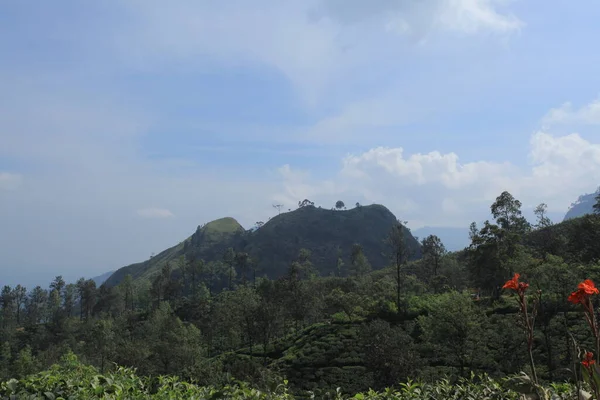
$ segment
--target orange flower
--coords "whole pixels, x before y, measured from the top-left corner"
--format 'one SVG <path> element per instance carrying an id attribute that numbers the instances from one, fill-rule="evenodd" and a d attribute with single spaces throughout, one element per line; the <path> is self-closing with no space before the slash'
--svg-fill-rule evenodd
<path id="1" fill-rule="evenodd" d="M 505 289 L 511 289 L 516 291 L 522 295 L 529 286 L 529 284 L 524 282 L 519 282 L 519 280 L 520 274 L 516 273 L 515 273 L 512 279 L 506 282 L 502 288 Z"/>
<path id="2" fill-rule="evenodd" d="M 570 296 L 568 297 L 568 301 L 574 304 L 582 304 L 584 303 L 586 298 L 587 298 L 584 292 L 577 290 L 579 291 L 572 292 Z"/>
<path id="3" fill-rule="evenodd" d="M 599 290 L 595 287 L 595 285 L 593 281 L 589 279 L 588 279 L 583 282 L 581 282 L 578 286 L 578 290 L 583 292 L 587 295 L 600 294 Z"/>
<path id="4" fill-rule="evenodd" d="M 589 296 L 595 294 L 599 294 L 599 290 L 595 286 L 594 282 L 588 279 L 578 285 L 578 291 L 572 292 L 567 301 L 577 304 L 584 304 L 588 300 Z"/>
<path id="5" fill-rule="evenodd" d="M 515 273 L 513 278 L 505 283 L 503 287 L 501 288 L 506 289 L 518 290 L 519 286 L 519 284 L 518 280 L 521 274 Z"/>
<path id="6" fill-rule="evenodd" d="M 595 362 L 594 357 L 592 352 L 586 352 L 585 357 L 584 355 L 584 360 L 582 361 L 582 365 L 587 368 L 590 368 L 591 365 L 595 364 Z"/>

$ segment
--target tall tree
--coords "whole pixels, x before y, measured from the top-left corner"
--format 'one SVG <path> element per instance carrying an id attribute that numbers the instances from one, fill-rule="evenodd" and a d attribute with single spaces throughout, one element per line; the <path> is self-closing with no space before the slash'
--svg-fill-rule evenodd
<path id="1" fill-rule="evenodd" d="M 437 276 L 440 267 L 441 261 L 444 256 L 447 252 L 441 240 L 438 236 L 434 235 L 430 235 L 423 239 L 421 244 L 422 248 L 423 259 L 430 265 L 432 266 L 433 277 Z"/>
<path id="2" fill-rule="evenodd" d="M 404 231 L 406 229 L 402 223 L 398 219 L 387 236 L 387 241 L 390 251 L 389 255 L 395 269 L 396 291 L 396 304 L 399 314 L 401 310 L 401 295 L 402 273 L 403 268 L 413 254 L 413 252 L 407 242 Z"/>
<path id="3" fill-rule="evenodd" d="M 27 292 L 26 288 L 22 286 L 20 284 L 15 287 L 14 292 L 14 299 L 16 311 L 16 318 L 17 324 L 21 324 L 21 311 L 25 303 Z"/>
<path id="4" fill-rule="evenodd" d="M 33 289 L 28 298 L 26 309 L 29 322 L 30 325 L 35 325 L 45 321 L 47 317 L 48 295 L 48 291 L 43 289 L 42 287 L 38 285 Z"/>
<path id="5" fill-rule="evenodd" d="M 351 261 L 351 275 L 356 276 L 362 277 L 371 271 L 371 266 L 365 254 L 364 253 L 363 248 L 360 244 L 356 243 L 351 247 L 351 253 L 350 257 Z"/>
<path id="6" fill-rule="evenodd" d="M 241 275 L 241 280 L 242 284 L 246 284 L 248 279 L 247 275 L 248 275 L 250 264 L 250 258 L 247 252 L 239 252 L 235 254 L 234 262 Z"/>
<path id="7" fill-rule="evenodd" d="M 531 226 L 521 214 L 521 202 L 505 191 L 495 201 L 490 208 L 496 224 L 485 221 L 483 227 L 478 231 L 476 224 L 471 223 L 471 244 L 469 248 L 469 265 L 473 282 L 483 289 L 491 292 L 497 298 L 500 294 L 500 285 L 513 275 L 514 269 L 520 262 L 523 248 L 522 243 L 523 236 L 531 230 Z"/>
<path id="8" fill-rule="evenodd" d="M 72 283 L 66 285 L 63 295 L 63 303 L 65 315 L 68 317 L 72 316 L 75 305 L 75 301 L 77 293 L 77 285 Z"/>
<path id="9" fill-rule="evenodd" d="M 335 208 L 339 210 L 345 207 L 345 205 L 343 201 L 339 200 L 335 203 Z"/>
<path id="10" fill-rule="evenodd" d="M 172 269 L 171 264 L 167 263 L 162 266 L 160 273 L 156 275 L 156 276 L 152 282 L 151 289 L 151 294 L 153 298 L 155 303 L 155 307 L 157 307 L 164 301 L 168 301 L 174 298 L 177 291 L 177 283 L 172 278 Z"/>
<path id="11" fill-rule="evenodd" d="M 2 290 L 0 297 L 1 304 L 2 308 L 2 318 L 3 328 L 7 328 L 15 319 L 15 302 L 14 293 L 13 289 L 9 286 L 5 285 Z"/>
<path id="12" fill-rule="evenodd" d="M 535 227 L 538 229 L 543 229 L 552 226 L 552 222 L 549 217 L 548 219 L 547 212 L 547 204 L 545 203 L 540 203 L 534 210 L 534 215 L 535 213 L 537 219 Z"/>
<path id="13" fill-rule="evenodd" d="M 123 280 L 120 285 L 121 286 L 124 300 L 124 306 L 125 310 L 134 310 L 134 290 L 133 279 L 131 274 L 127 274 Z"/>
<path id="14" fill-rule="evenodd" d="M 338 277 L 341 277 L 343 274 L 344 267 L 344 263 L 342 254 L 342 250 L 339 246 L 337 250 L 337 255 L 336 272 Z"/>
<path id="15" fill-rule="evenodd" d="M 83 315 L 86 320 L 88 320 L 96 303 L 97 299 L 97 290 L 95 280 L 89 279 L 84 281 L 81 287 L 82 292 L 80 296 L 82 301 L 81 302 L 81 306 L 83 310 Z"/>
<path id="16" fill-rule="evenodd" d="M 51 290 L 56 290 L 58 293 L 61 297 L 65 288 L 66 284 L 62 276 L 60 275 L 55 277 L 55 279 L 51 282 L 50 287 Z"/>
<path id="17" fill-rule="evenodd" d="M 223 256 L 223 261 L 226 266 L 227 266 L 228 270 L 228 287 L 230 291 L 232 288 L 234 271 L 235 259 L 235 252 L 232 247 L 229 247 L 225 252 Z"/>

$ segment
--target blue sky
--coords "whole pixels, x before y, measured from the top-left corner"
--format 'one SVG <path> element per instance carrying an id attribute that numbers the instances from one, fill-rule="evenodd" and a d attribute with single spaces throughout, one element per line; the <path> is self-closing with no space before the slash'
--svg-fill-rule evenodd
<path id="1" fill-rule="evenodd" d="M 593 191 L 600 181 L 600 84 L 598 47 L 600 4 L 583 0 L 575 7 L 566 2 L 527 0 L 427 0 L 418 2 L 389 0 L 225 1 L 182 1 L 170 4 L 153 0 L 87 2 L 58 0 L 50 3 L 8 0 L 0 14 L 0 192 L 0 270 L 3 284 L 46 282 L 58 273 L 70 278 L 93 276 L 142 259 L 184 239 L 200 224 L 224 216 L 233 216 L 247 227 L 274 214 L 273 202 L 292 207 L 306 197 L 328 208 L 340 198 L 347 203 L 382 203 L 413 228 L 428 226 L 464 227 L 488 217 L 489 204 L 505 189 L 521 199 L 527 212 L 543 201 L 557 219 L 580 194 Z"/>

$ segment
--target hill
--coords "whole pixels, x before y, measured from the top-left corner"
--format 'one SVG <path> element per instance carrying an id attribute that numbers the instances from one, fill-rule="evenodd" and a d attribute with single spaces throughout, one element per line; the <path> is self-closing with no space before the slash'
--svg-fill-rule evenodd
<path id="1" fill-rule="evenodd" d="M 595 198 L 598 194 L 598 192 L 579 196 L 577 200 L 571 206 L 564 218 L 565 221 L 571 219 L 575 218 L 580 217 L 587 214 L 593 214 L 593 206 L 596 202 Z"/>
<path id="2" fill-rule="evenodd" d="M 107 272 L 98 276 L 91 278 L 96 284 L 97 287 L 101 286 L 115 271 L 111 271 Z"/>
<path id="3" fill-rule="evenodd" d="M 219 219 L 198 227 L 194 234 L 171 248 L 167 249 L 145 261 L 133 264 L 119 269 L 115 272 L 106 280 L 105 284 L 110 287 L 118 285 L 127 275 L 131 275 L 134 280 L 150 279 L 154 274 L 159 272 L 164 265 L 169 262 L 173 263 L 176 268 L 175 262 L 180 256 L 195 257 L 207 260 L 217 259 L 222 255 L 226 248 L 234 244 L 244 233 L 244 228 L 233 218 L 226 217 Z"/>
<path id="4" fill-rule="evenodd" d="M 298 255 L 301 249 L 308 249 L 311 253 L 311 262 L 321 275 L 330 275 L 336 270 L 339 250 L 346 265 L 350 265 L 350 248 L 356 243 L 362 245 L 365 254 L 374 269 L 379 269 L 389 264 L 388 249 L 385 239 L 397 219 L 386 207 L 379 205 L 369 205 L 343 211 L 328 210 L 311 206 L 307 206 L 275 216 L 258 229 L 246 231 L 234 218 L 225 218 L 213 221 L 199 228 L 192 236 L 148 260 L 119 269 L 106 282 L 107 286 L 116 286 L 126 275 L 131 274 L 134 279 L 148 279 L 156 273 L 168 262 L 176 269 L 178 257 L 201 259 L 207 262 L 221 260 L 223 254 L 228 247 L 232 247 L 236 252 L 247 252 L 254 262 L 259 275 L 275 279 L 284 275 L 289 265 Z M 413 258 L 420 258 L 420 245 L 405 227 L 405 237 L 414 254 Z"/>

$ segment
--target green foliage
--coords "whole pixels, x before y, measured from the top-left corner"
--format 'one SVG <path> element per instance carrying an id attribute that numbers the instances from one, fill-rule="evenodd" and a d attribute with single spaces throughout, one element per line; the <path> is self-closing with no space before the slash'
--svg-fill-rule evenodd
<path id="1" fill-rule="evenodd" d="M 0 395 L 8 399 L 104 399 L 108 400 L 143 399 L 169 400 L 174 399 L 209 399 L 290 400 L 296 398 L 290 391 L 286 381 L 271 381 L 269 389 L 262 391 L 255 389 L 243 382 L 231 381 L 219 386 L 201 386 L 170 376 L 159 376 L 152 378 L 139 377 L 134 370 L 119 367 L 109 374 L 101 374 L 95 368 L 81 364 L 72 353 L 66 355 L 61 362 L 48 370 L 19 380 L 12 379 L 0 384 Z M 342 390 L 323 391 L 317 390 L 312 392 L 312 398 L 379 400 L 389 399 L 408 400 L 488 399 L 507 400 L 516 400 L 520 398 L 519 393 L 511 388 L 517 385 L 514 379 L 494 380 L 485 375 L 473 375 L 452 383 L 446 379 L 441 379 L 434 383 L 423 383 L 410 380 L 400 384 L 396 389 L 386 388 L 379 392 L 372 390 L 347 396 Z M 543 389 L 548 399 L 572 399 L 577 390 L 569 385 L 553 385 Z"/>
<path id="2" fill-rule="evenodd" d="M 224 252 L 230 247 L 235 254 L 243 253 L 256 262 L 255 268 L 259 275 L 274 278 L 284 276 L 290 262 L 296 258 L 302 248 L 310 251 L 312 264 L 319 275 L 327 276 L 338 272 L 338 249 L 344 249 L 341 262 L 350 265 L 350 248 L 356 242 L 363 247 L 365 257 L 376 270 L 387 265 L 385 237 L 396 222 L 395 216 L 386 208 L 380 205 L 363 206 L 350 210 L 337 212 L 318 208 L 308 203 L 296 210 L 275 216 L 255 231 L 245 231 L 233 218 L 225 218 L 211 222 L 199 228 L 192 236 L 181 243 L 156 255 L 147 261 L 124 267 L 115 272 L 105 283 L 109 286 L 117 286 L 129 273 L 136 282 L 152 280 L 167 263 L 171 263 L 176 273 L 180 257 L 185 256 L 186 260 L 203 260 L 208 263 L 222 260 Z M 419 243 L 415 240 L 407 229 L 403 228 L 407 243 L 416 259 L 420 254 Z M 249 265 L 245 263 L 237 264 L 232 260 L 224 263 L 233 266 L 240 277 L 247 276 Z M 226 282 L 220 287 L 231 287 Z M 363 264 L 365 272 L 369 269 Z"/>

